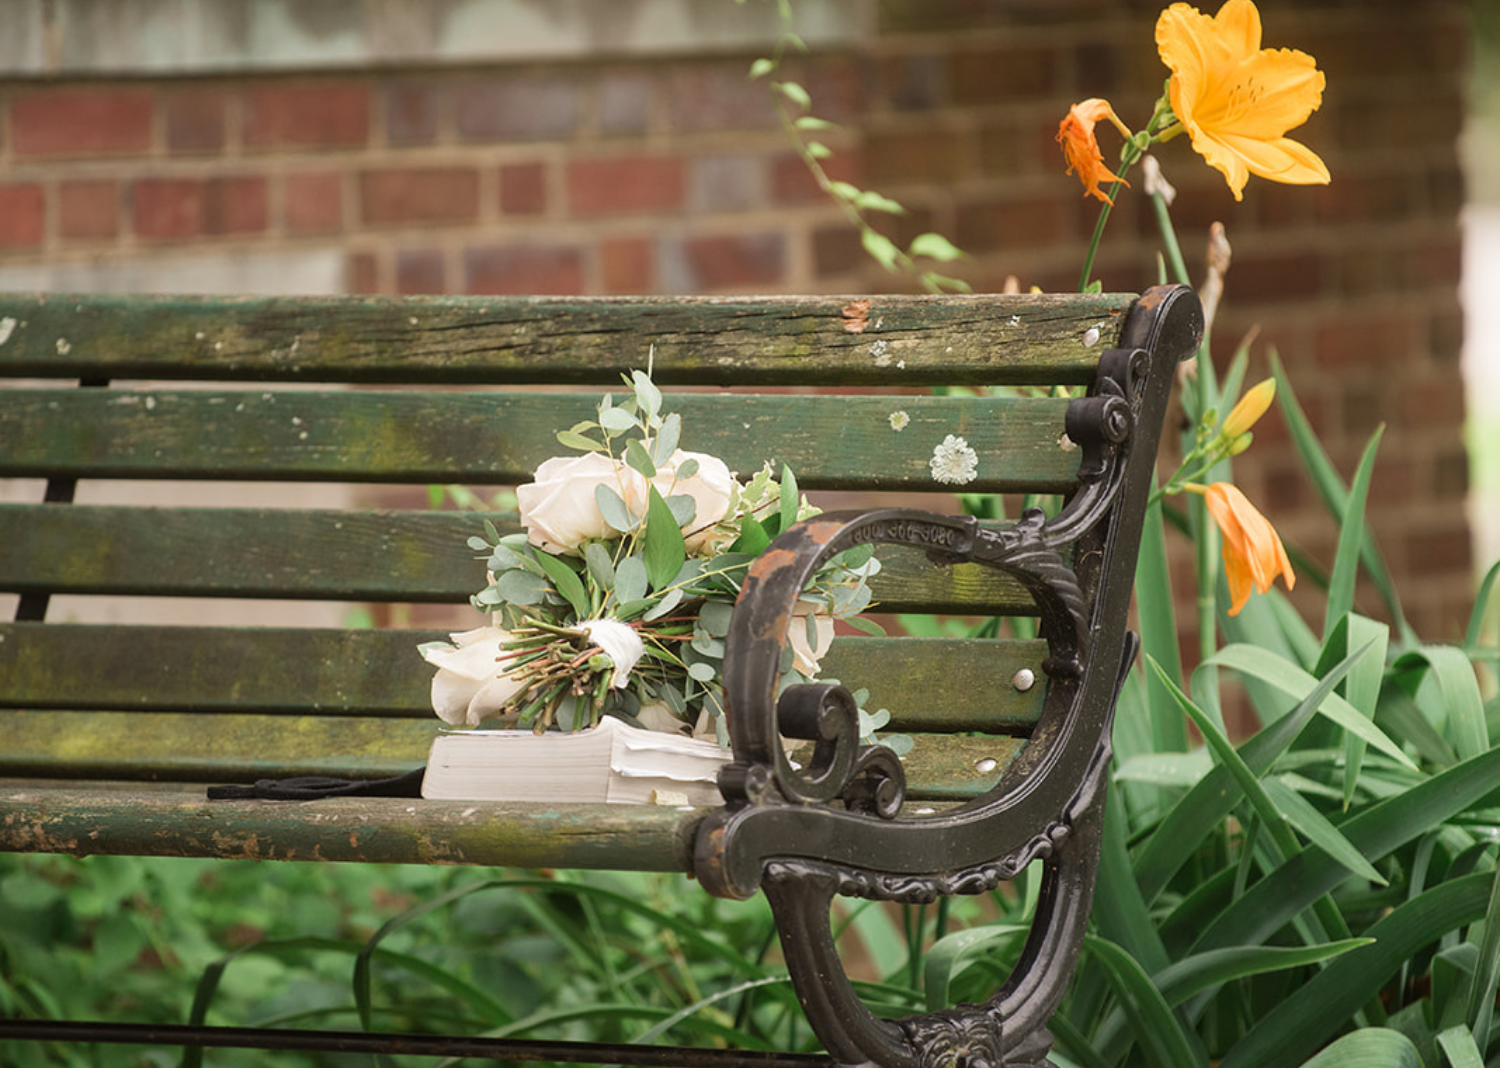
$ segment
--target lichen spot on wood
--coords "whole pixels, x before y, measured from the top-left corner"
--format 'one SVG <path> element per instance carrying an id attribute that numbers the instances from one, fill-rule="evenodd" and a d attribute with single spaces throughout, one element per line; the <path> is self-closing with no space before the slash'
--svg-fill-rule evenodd
<path id="1" fill-rule="evenodd" d="M 846 332 L 858 334 L 864 332 L 868 325 L 869 300 L 853 300 L 841 309 L 843 325 Z"/>

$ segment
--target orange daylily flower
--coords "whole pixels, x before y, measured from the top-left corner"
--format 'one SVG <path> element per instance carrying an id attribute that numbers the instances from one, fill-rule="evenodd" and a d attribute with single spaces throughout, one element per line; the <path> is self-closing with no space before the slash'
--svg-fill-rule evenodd
<path id="1" fill-rule="evenodd" d="M 1232 602 L 1229 615 L 1237 615 L 1248 601 L 1252 588 L 1261 593 L 1268 591 L 1278 574 L 1284 577 L 1287 589 L 1294 588 L 1295 577 L 1281 540 L 1268 520 L 1252 506 L 1242 492 L 1232 484 L 1220 482 L 1207 486 L 1187 484 L 1184 488 L 1205 497 L 1209 512 L 1223 535 L 1223 558 Z"/>
<path id="2" fill-rule="evenodd" d="M 1172 109 L 1191 139 L 1193 147 L 1212 166 L 1223 173 L 1237 201 L 1250 174 L 1288 184 L 1326 184 L 1330 179 L 1327 167 L 1314 152 L 1284 134 L 1302 123 L 1320 106 L 1325 79 L 1310 55 L 1291 49 L 1261 49 L 1261 20 L 1253 0 L 1227 0 L 1214 17 L 1206 16 L 1187 3 L 1174 3 L 1159 17 L 1155 34 L 1160 56 L 1171 72 L 1169 94 Z"/>
<path id="3" fill-rule="evenodd" d="M 1106 167 L 1094 133 L 1096 123 L 1106 118 L 1112 121 L 1126 137 L 1131 136 L 1107 101 L 1100 98 L 1092 98 L 1071 106 L 1069 114 L 1060 123 L 1056 140 L 1062 145 L 1067 165 L 1067 173 L 1076 173 L 1085 188 L 1086 194 L 1094 196 L 1103 202 L 1112 205 L 1112 198 L 1099 187 L 1102 181 L 1125 181 Z"/>

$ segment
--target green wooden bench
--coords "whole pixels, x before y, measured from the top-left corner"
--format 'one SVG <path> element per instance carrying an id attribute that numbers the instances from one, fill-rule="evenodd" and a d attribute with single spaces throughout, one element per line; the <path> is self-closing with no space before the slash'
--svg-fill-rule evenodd
<path id="1" fill-rule="evenodd" d="M 1091 898 L 1108 734 L 1118 680 L 1135 649 L 1125 627 L 1141 519 L 1174 365 L 1197 344 L 1202 314 L 1189 290 L 1163 287 L 1133 295 L 816 298 L 163 298 L 60 295 L 0 297 L 0 478 L 45 480 L 31 503 L 0 503 L 0 591 L 20 596 L 15 622 L 0 625 L 0 848 L 11 851 L 692 871 L 716 894 L 769 894 L 808 1017 L 835 1061 L 891 1065 L 1032 1063 L 1046 1055 L 1045 1021 L 1067 981 Z M 899 494 L 900 508 L 815 518 L 790 532 L 762 559 L 736 609 L 725 670 L 736 760 L 721 778 L 724 808 L 473 803 L 370 797 L 300 801 L 207 801 L 204 785 L 304 774 L 379 778 L 420 767 L 438 724 L 427 703 L 430 673 L 413 646 L 437 635 L 404 629 L 300 628 L 297 605 L 274 627 L 118 624 L 46 620 L 49 597 L 171 597 L 461 604 L 480 583 L 466 543 L 481 519 L 458 511 L 71 504 L 79 480 L 516 485 L 559 448 L 553 438 L 651 353 L 660 385 L 737 388 L 674 395 L 692 446 L 749 473 L 771 457 L 794 468 L 804 489 Z M 827 915 L 835 892 L 906 901 L 988 889 L 1039 857 L 1050 875 L 1018 973 L 989 1003 L 897 1022 L 878 1021 L 859 1004 L 836 961 Z M 872 581 L 881 611 L 1040 616 L 1037 640 L 838 639 L 822 671 L 870 694 L 917 743 L 905 762 L 856 746 L 836 692 L 804 695 L 776 723 L 774 682 L 791 599 L 816 561 L 857 542 L 875 542 L 885 570 Z M 1066 495 L 1062 515 L 983 530 L 953 513 L 953 487 L 935 482 L 928 461 L 947 434 L 962 436 L 979 456 L 968 492 Z M 143 1040 L 129 1025 L 0 1020 L 0 1036 Z M 709 1064 L 718 1054 L 608 1047 L 595 1059 Z M 789 765 L 776 731 L 818 738 L 808 768 Z M 154 1029 L 160 1040 L 237 1045 L 243 1036 Z M 1040 387 L 994 396 L 950 386 L 1089 387 L 1085 401 Z M 496 1052 L 483 1055 L 587 1059 L 587 1050 Z"/>

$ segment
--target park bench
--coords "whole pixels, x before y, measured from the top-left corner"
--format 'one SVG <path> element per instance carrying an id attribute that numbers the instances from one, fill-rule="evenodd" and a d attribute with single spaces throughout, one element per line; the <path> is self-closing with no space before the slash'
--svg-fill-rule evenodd
<path id="1" fill-rule="evenodd" d="M 1126 627 L 1137 547 L 1175 365 L 1199 342 L 1202 310 L 1188 289 L 1159 287 L 1135 295 L 897 296 L 859 298 L 231 298 L 11 295 L 0 298 L 0 478 L 38 480 L 35 502 L 0 504 L 0 591 L 17 596 L 16 621 L 0 624 L 0 847 L 8 851 L 686 871 L 720 896 L 768 894 L 805 1012 L 835 1063 L 911 1067 L 1040 1063 L 1051 1040 L 1044 1027 L 1071 974 L 1093 893 L 1113 703 L 1136 646 Z M 481 583 L 465 539 L 483 530 L 478 514 L 415 504 L 409 509 L 211 507 L 73 503 L 79 480 L 515 485 L 558 448 L 553 432 L 590 415 L 599 393 L 651 358 L 659 385 L 736 388 L 675 393 L 689 444 L 749 473 L 770 457 L 792 466 L 804 490 L 882 494 L 866 512 L 836 511 L 798 524 L 761 557 L 734 612 L 724 670 L 735 760 L 720 777 L 723 807 L 482 803 L 351 796 L 304 801 L 208 800 L 204 785 L 303 775 L 379 779 L 420 768 L 437 727 L 417 643 L 438 635 L 391 627 L 299 627 L 294 604 L 284 626 L 188 626 L 47 620 L 49 598 L 133 596 L 461 605 Z M 1013 975 L 990 1001 L 892 1022 L 873 1017 L 845 979 L 828 922 L 835 894 L 908 902 L 989 890 L 1038 859 L 1046 871 L 1032 932 Z M 840 637 L 822 672 L 870 695 L 916 743 L 904 761 L 857 742 L 840 690 L 793 691 L 777 713 L 775 686 L 792 603 L 809 571 L 832 552 L 874 542 L 884 570 L 871 581 L 881 612 L 1031 617 L 1037 638 Z M 616 1046 L 499 1045 L 461 1038 L 272 1032 L 70 1021 L 2 1020 L 0 1037 L 424 1051 L 535 1059 L 803 1065 L 823 1059 Z M 1062 510 L 987 525 L 955 513 L 954 493 L 1061 495 Z M 934 481 L 928 460 L 950 433 L 977 452 L 976 477 L 959 488 Z M 799 768 L 784 755 L 777 732 L 817 740 Z"/>

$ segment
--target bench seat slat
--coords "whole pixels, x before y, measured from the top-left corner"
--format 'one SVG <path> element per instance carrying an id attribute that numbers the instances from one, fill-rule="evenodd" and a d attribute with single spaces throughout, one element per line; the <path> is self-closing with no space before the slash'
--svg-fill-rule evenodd
<path id="1" fill-rule="evenodd" d="M 7 742 L 0 756 L 0 776 L 85 778 L 106 781 L 252 782 L 261 778 L 323 775 L 345 778 L 378 778 L 407 772 L 423 765 L 439 725 L 435 719 L 380 721 L 321 716 L 282 717 L 228 714 L 205 717 L 190 727 L 179 713 L 84 711 L 1 712 L 0 720 Z M 912 800 L 963 800 L 992 785 L 1025 744 L 1019 738 L 913 734 L 914 746 L 904 761 L 909 781 L 907 795 Z"/>
<path id="2" fill-rule="evenodd" d="M 345 297 L 202 298 L 55 294 L 0 297 L 0 320 L 12 322 L 7 343 L 0 346 L 0 376 L 463 383 L 616 382 L 619 371 L 644 367 L 653 347 L 655 376 L 659 383 L 885 385 L 900 382 L 1084 384 L 1091 380 L 1098 347 L 1112 345 L 1133 297 L 1120 294 L 1021 296 L 952 296 L 653 298 L 422 297 L 353 299 Z"/>
<path id="3" fill-rule="evenodd" d="M 189 478 L 514 484 L 529 480 L 537 465 L 551 456 L 574 454 L 556 441 L 556 432 L 593 417 L 597 395 L 486 392 L 284 391 L 228 392 L 42 389 L 11 393 L 0 411 L 0 476 L 95 478 Z M 712 453 L 747 479 L 768 460 L 791 465 L 804 488 L 940 491 L 929 466 L 934 448 L 950 434 L 962 436 L 980 457 L 977 477 L 962 488 L 977 492 L 1060 492 L 1075 485 L 1079 454 L 1062 436 L 1067 401 L 1054 398 L 675 394 L 669 403 L 682 417 L 691 451 Z M 890 416 L 905 411 L 911 422 L 897 432 Z"/>
<path id="4" fill-rule="evenodd" d="M 691 871 L 689 836 L 706 809 L 685 812 L 665 806 L 593 804 L 550 806 L 377 798 L 331 798 L 308 804 L 279 801 L 207 801 L 201 786 L 0 779 L 0 803 L 8 814 L 0 824 L 0 850 L 98 854 L 372 862 Z"/>
<path id="5" fill-rule="evenodd" d="M 467 537 L 483 535 L 486 517 L 503 533 L 519 530 L 514 514 L 497 514 L 225 508 L 163 508 L 120 506 L 0 505 L 0 590 L 20 593 L 186 596 L 404 602 L 463 603 L 480 585 L 482 568 L 464 548 Z M 881 611 L 1011 615 L 1034 612 L 1032 599 L 1017 582 L 1002 573 L 971 564 L 954 567 L 932 565 L 919 550 L 887 546 L 879 551 L 883 569 L 870 583 Z"/>
<path id="6" fill-rule="evenodd" d="M 217 731 L 215 714 L 250 713 L 335 716 L 379 732 L 394 719 L 413 719 L 436 728 L 428 694 L 432 671 L 415 652 L 418 642 L 443 637 L 439 632 L 400 630 L 342 630 L 18 623 L 0 625 L 0 708 L 99 709 L 181 712 L 178 729 L 186 733 Z M 837 639 L 823 663 L 823 675 L 870 691 L 870 709 L 890 708 L 895 729 L 1021 731 L 1029 729 L 1039 714 L 1043 685 L 1023 693 L 995 682 L 1026 666 L 1038 674 L 1046 643 L 845 637 Z"/>

